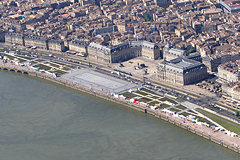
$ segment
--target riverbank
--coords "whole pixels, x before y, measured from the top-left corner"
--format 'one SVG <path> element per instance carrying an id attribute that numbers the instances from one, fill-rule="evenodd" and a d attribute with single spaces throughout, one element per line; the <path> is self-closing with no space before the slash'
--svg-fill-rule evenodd
<path id="1" fill-rule="evenodd" d="M 174 117 L 174 116 L 161 111 L 162 110 L 152 110 L 149 108 L 134 104 L 114 97 L 108 93 L 106 93 L 75 83 L 66 80 L 60 77 L 54 77 L 54 76 L 43 73 L 41 73 L 27 67 L 25 67 L 17 66 L 12 63 L 6 63 L 0 62 L 0 66 L 2 70 L 5 68 L 10 71 L 12 68 L 12 72 L 15 71 L 15 72 L 19 71 L 28 73 L 28 75 L 50 81 L 57 84 L 61 85 L 90 94 L 109 101 L 123 105 L 142 112 L 148 113 L 158 118 L 162 119 L 178 126 L 198 135 L 210 140 L 214 142 L 230 149 L 236 152 L 240 153 L 240 149 L 239 147 L 240 141 L 238 137 L 231 137 L 219 131 L 217 132 L 211 128 L 209 128 L 205 126 L 198 125 L 185 120 L 178 117 Z"/>

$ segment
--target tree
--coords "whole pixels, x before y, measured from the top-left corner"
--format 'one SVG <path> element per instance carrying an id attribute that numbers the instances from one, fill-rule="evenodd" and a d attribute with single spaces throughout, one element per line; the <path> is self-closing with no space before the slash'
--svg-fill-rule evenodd
<path id="1" fill-rule="evenodd" d="M 196 52 L 196 50 L 192 48 L 193 49 L 189 49 L 188 51 L 188 54 Z"/>
<path id="2" fill-rule="evenodd" d="M 146 22 L 148 22 L 150 20 L 148 16 L 146 16 L 148 15 L 144 16 Z"/>
<path id="3" fill-rule="evenodd" d="M 9 6 L 12 6 L 17 7 L 17 3 L 13 1 L 12 0 L 9 4 Z"/>
<path id="4" fill-rule="evenodd" d="M 145 15 L 144 18 L 146 22 L 153 21 L 153 18 L 151 16 L 147 15 Z"/>
<path id="5" fill-rule="evenodd" d="M 238 117 L 240 116 L 240 112 L 238 110 L 236 113 L 237 118 Z"/>

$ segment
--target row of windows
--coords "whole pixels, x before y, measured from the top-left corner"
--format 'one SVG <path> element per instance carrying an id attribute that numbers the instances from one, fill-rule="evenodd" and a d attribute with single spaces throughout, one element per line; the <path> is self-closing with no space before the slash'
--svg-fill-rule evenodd
<path id="1" fill-rule="evenodd" d="M 202 74 L 198 74 L 198 75 L 187 78 L 184 78 L 184 82 L 187 83 L 192 83 L 196 81 L 198 81 L 202 79 L 203 79 L 203 75 Z"/>

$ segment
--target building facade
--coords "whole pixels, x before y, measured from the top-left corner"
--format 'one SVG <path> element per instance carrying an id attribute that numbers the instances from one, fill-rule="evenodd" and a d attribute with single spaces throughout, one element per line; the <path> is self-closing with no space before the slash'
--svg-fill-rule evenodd
<path id="1" fill-rule="evenodd" d="M 163 50 L 163 58 L 168 61 L 175 59 L 179 57 L 182 57 L 187 56 L 187 52 L 185 50 L 173 48 L 174 47 L 170 45 L 172 44 L 166 44 Z"/>
<path id="2" fill-rule="evenodd" d="M 235 61 L 237 62 L 230 62 L 223 64 L 219 65 L 218 70 L 218 77 L 226 81 L 231 82 L 236 82 L 240 80 L 240 69 L 239 71 L 240 66 L 239 65 L 240 61 Z"/>
<path id="3" fill-rule="evenodd" d="M 104 46 L 93 42 L 88 45 L 87 49 L 89 58 L 92 58 L 98 61 L 100 61 L 106 63 L 117 63 L 129 60 L 130 59 L 137 57 L 142 57 L 154 60 L 155 59 L 161 58 L 161 54 L 160 49 L 158 46 L 153 43 L 148 42 L 144 41 L 131 41 L 127 43 L 123 43 L 113 46 Z"/>
<path id="4" fill-rule="evenodd" d="M 229 96 L 234 99 L 236 100 L 240 100 L 240 83 L 238 82 L 235 82 L 231 83 L 227 83 L 223 85 L 222 86 L 222 90 L 223 94 Z"/>
<path id="5" fill-rule="evenodd" d="M 240 59 L 240 55 L 239 53 L 237 54 L 231 55 L 229 54 L 221 55 L 217 57 L 213 58 L 208 56 L 204 57 L 203 58 L 202 60 L 203 64 L 207 66 L 209 72 L 217 72 L 219 64 L 220 65 L 231 61 L 235 61 Z"/>
<path id="6" fill-rule="evenodd" d="M 48 40 L 47 43 L 47 49 L 49 50 L 62 52 L 66 50 L 65 49 L 64 42 L 60 40 L 56 40 L 52 39 L 50 40 Z"/>
<path id="7" fill-rule="evenodd" d="M 47 39 L 44 38 L 39 36 L 25 35 L 23 36 L 24 42 L 24 46 L 29 47 L 37 47 L 42 49 L 46 49 L 47 51 Z"/>
<path id="8" fill-rule="evenodd" d="M 0 30 L 0 42 L 5 42 L 5 32 Z"/>
<path id="9" fill-rule="evenodd" d="M 93 42 L 91 42 L 87 48 L 88 52 L 88 58 L 90 59 L 94 59 L 100 62 L 105 63 L 111 63 L 111 53 L 110 48 L 107 47 Z"/>
<path id="10" fill-rule="evenodd" d="M 88 43 L 81 41 L 74 40 L 65 45 L 68 46 L 69 50 L 74 51 L 85 56 L 89 55 L 89 58 L 95 59 L 105 63 L 116 63 L 121 62 L 137 57 L 141 57 L 148 59 L 154 60 L 162 58 L 161 49 L 160 47 L 153 43 L 145 41 L 130 41 L 126 43 L 122 43 L 117 45 L 105 46 L 94 42 Z M 15 33 L 6 33 L 5 36 L 5 43 L 10 44 L 14 44 L 21 45 L 29 47 L 37 47 L 43 49 L 57 51 L 62 52 L 66 50 L 66 48 L 63 41 L 59 40 L 51 39 L 47 39 L 43 37 L 30 35 L 23 35 Z"/>
<path id="11" fill-rule="evenodd" d="M 74 51 L 78 53 L 80 53 L 84 55 L 87 55 L 87 49 L 88 43 L 83 41 L 78 41 L 77 40 L 69 42 L 69 50 Z"/>
<path id="12" fill-rule="evenodd" d="M 22 34 L 14 33 L 5 33 L 5 43 L 9 45 L 15 44 L 18 45 L 26 45 L 24 43 L 24 39 Z"/>
<path id="13" fill-rule="evenodd" d="M 159 58 L 163 58 L 161 57 L 160 48 L 155 44 L 150 42 L 144 41 L 142 41 L 142 57 L 149 59 L 155 60 Z"/>

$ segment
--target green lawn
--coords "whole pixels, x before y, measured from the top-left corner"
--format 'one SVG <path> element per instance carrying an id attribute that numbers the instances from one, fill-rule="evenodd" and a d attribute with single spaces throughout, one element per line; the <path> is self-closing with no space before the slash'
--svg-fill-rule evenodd
<path id="1" fill-rule="evenodd" d="M 161 97 L 155 96 L 150 97 L 153 99 L 159 99 Z"/>
<path id="2" fill-rule="evenodd" d="M 175 101 L 165 97 L 163 98 L 157 99 L 160 101 L 167 101 L 174 104 L 177 104 L 177 102 L 175 102 Z"/>
<path id="3" fill-rule="evenodd" d="M 68 73 L 61 70 L 56 70 L 54 71 L 49 71 L 52 73 L 58 73 L 56 74 L 61 75 L 66 73 Z"/>
<path id="4" fill-rule="evenodd" d="M 11 60 L 15 59 L 16 57 L 3 53 L 0 53 L 1 56 L 5 56 L 9 58 Z"/>
<path id="5" fill-rule="evenodd" d="M 164 104 L 160 104 L 160 106 L 156 107 L 162 109 L 169 107 L 170 107 L 170 105 Z"/>
<path id="6" fill-rule="evenodd" d="M 181 105 L 174 107 L 182 110 L 186 109 L 188 108 Z"/>
<path id="7" fill-rule="evenodd" d="M 176 102 L 182 102 L 186 101 L 178 98 L 174 100 L 178 101 Z"/>
<path id="8" fill-rule="evenodd" d="M 189 110 L 186 111 L 192 113 L 194 114 L 198 114 L 197 113 L 189 109 Z"/>
<path id="9" fill-rule="evenodd" d="M 195 109 L 207 117 L 211 119 L 228 130 L 236 133 L 239 135 L 240 135 L 240 129 L 240 125 L 236 123 L 229 120 L 225 119 L 221 117 L 206 111 L 198 108 L 199 109 Z M 236 124 L 237 126 L 235 126 Z M 238 125 L 239 127 L 237 127 Z M 204 113 L 205 112 L 207 113 Z M 215 118 L 216 117 L 218 118 Z M 232 125 L 233 124 L 235 125 Z"/>
<path id="10" fill-rule="evenodd" d="M 18 59 L 20 63 L 27 61 L 25 60 L 20 58 L 16 58 Z"/>
<path id="11" fill-rule="evenodd" d="M 71 69 L 67 69 L 68 68 L 72 68 L 72 69 L 76 68 L 70 65 L 67 65 L 63 63 L 59 62 L 55 62 L 53 63 L 49 63 L 54 67 L 59 66 L 57 68 L 61 67 L 58 65 L 62 65 L 63 67 L 67 67 L 66 68 L 66 70 L 70 70 Z M 54 65 L 56 66 L 53 66 Z M 65 70 L 65 69 L 64 68 L 64 70 Z"/>
<path id="12" fill-rule="evenodd" d="M 49 63 L 52 67 L 59 68 L 60 66 L 54 63 Z"/>
<path id="13" fill-rule="evenodd" d="M 66 65 L 63 63 L 57 62 L 53 62 L 60 65 Z"/>
<path id="14" fill-rule="evenodd" d="M 34 61 L 41 62 L 46 61 L 42 59 L 37 59 Z"/>
<path id="15" fill-rule="evenodd" d="M 149 95 L 147 93 L 139 91 L 134 92 L 144 96 Z"/>
<path id="16" fill-rule="evenodd" d="M 70 65 L 65 65 L 66 67 L 74 69 L 76 67 L 74 67 Z"/>
<path id="17" fill-rule="evenodd" d="M 71 69 L 67 67 L 63 67 L 62 70 L 69 71 L 67 70 L 71 70 Z"/>
<path id="18" fill-rule="evenodd" d="M 160 95 L 154 92 L 144 88 L 142 90 L 146 92 L 150 93 L 157 96 L 161 96 Z"/>
<path id="19" fill-rule="evenodd" d="M 230 110 L 236 112 L 234 113 L 239 112 L 239 110 L 229 107 L 228 106 L 217 103 L 215 103 L 215 104 Z"/>
<path id="20" fill-rule="evenodd" d="M 41 64 L 36 65 L 34 67 L 38 68 L 39 67 L 41 69 L 47 70 L 46 71 L 51 69 L 51 67 Z"/>
<path id="21" fill-rule="evenodd" d="M 177 112 L 182 111 L 176 108 L 170 108 L 169 110 L 175 112 Z"/>
<path id="22" fill-rule="evenodd" d="M 186 117 L 192 114 L 186 112 L 182 112 L 182 113 L 179 114 L 182 115 Z"/>
<path id="23" fill-rule="evenodd" d="M 163 98 L 159 98 L 158 100 L 164 102 L 162 101 L 166 101 L 166 98 L 164 96 Z"/>
<path id="24" fill-rule="evenodd" d="M 152 106 L 157 105 L 155 104 L 159 104 L 159 102 L 158 101 L 154 101 L 147 103 Z"/>
<path id="25" fill-rule="evenodd" d="M 197 119 L 201 122 L 205 122 L 211 126 L 215 126 L 215 127 L 217 126 L 205 118 L 197 116 L 196 115 L 196 119 Z"/>
<path id="26" fill-rule="evenodd" d="M 150 99 L 145 97 L 141 97 L 143 98 L 138 99 L 139 101 L 147 103 L 148 102 L 152 100 Z"/>
<path id="27" fill-rule="evenodd" d="M 29 60 L 35 59 L 34 58 L 21 55 L 17 55 L 17 57 L 23 58 Z"/>
<path id="28" fill-rule="evenodd" d="M 177 104 L 177 102 L 168 98 L 166 98 L 167 101 L 173 103 L 173 104 Z"/>
<path id="29" fill-rule="evenodd" d="M 20 63 L 27 61 L 26 60 L 21 58 L 12 56 L 4 53 L 0 53 L 1 56 L 5 56 L 9 58 L 11 60 L 18 59 Z"/>
<path id="30" fill-rule="evenodd" d="M 38 63 L 34 61 L 31 61 L 30 64 L 33 65 Z"/>
<path id="31" fill-rule="evenodd" d="M 125 92 L 120 95 L 123 95 L 125 97 L 130 99 L 134 97 L 137 97 L 137 95 L 133 93 L 127 92 Z"/>

